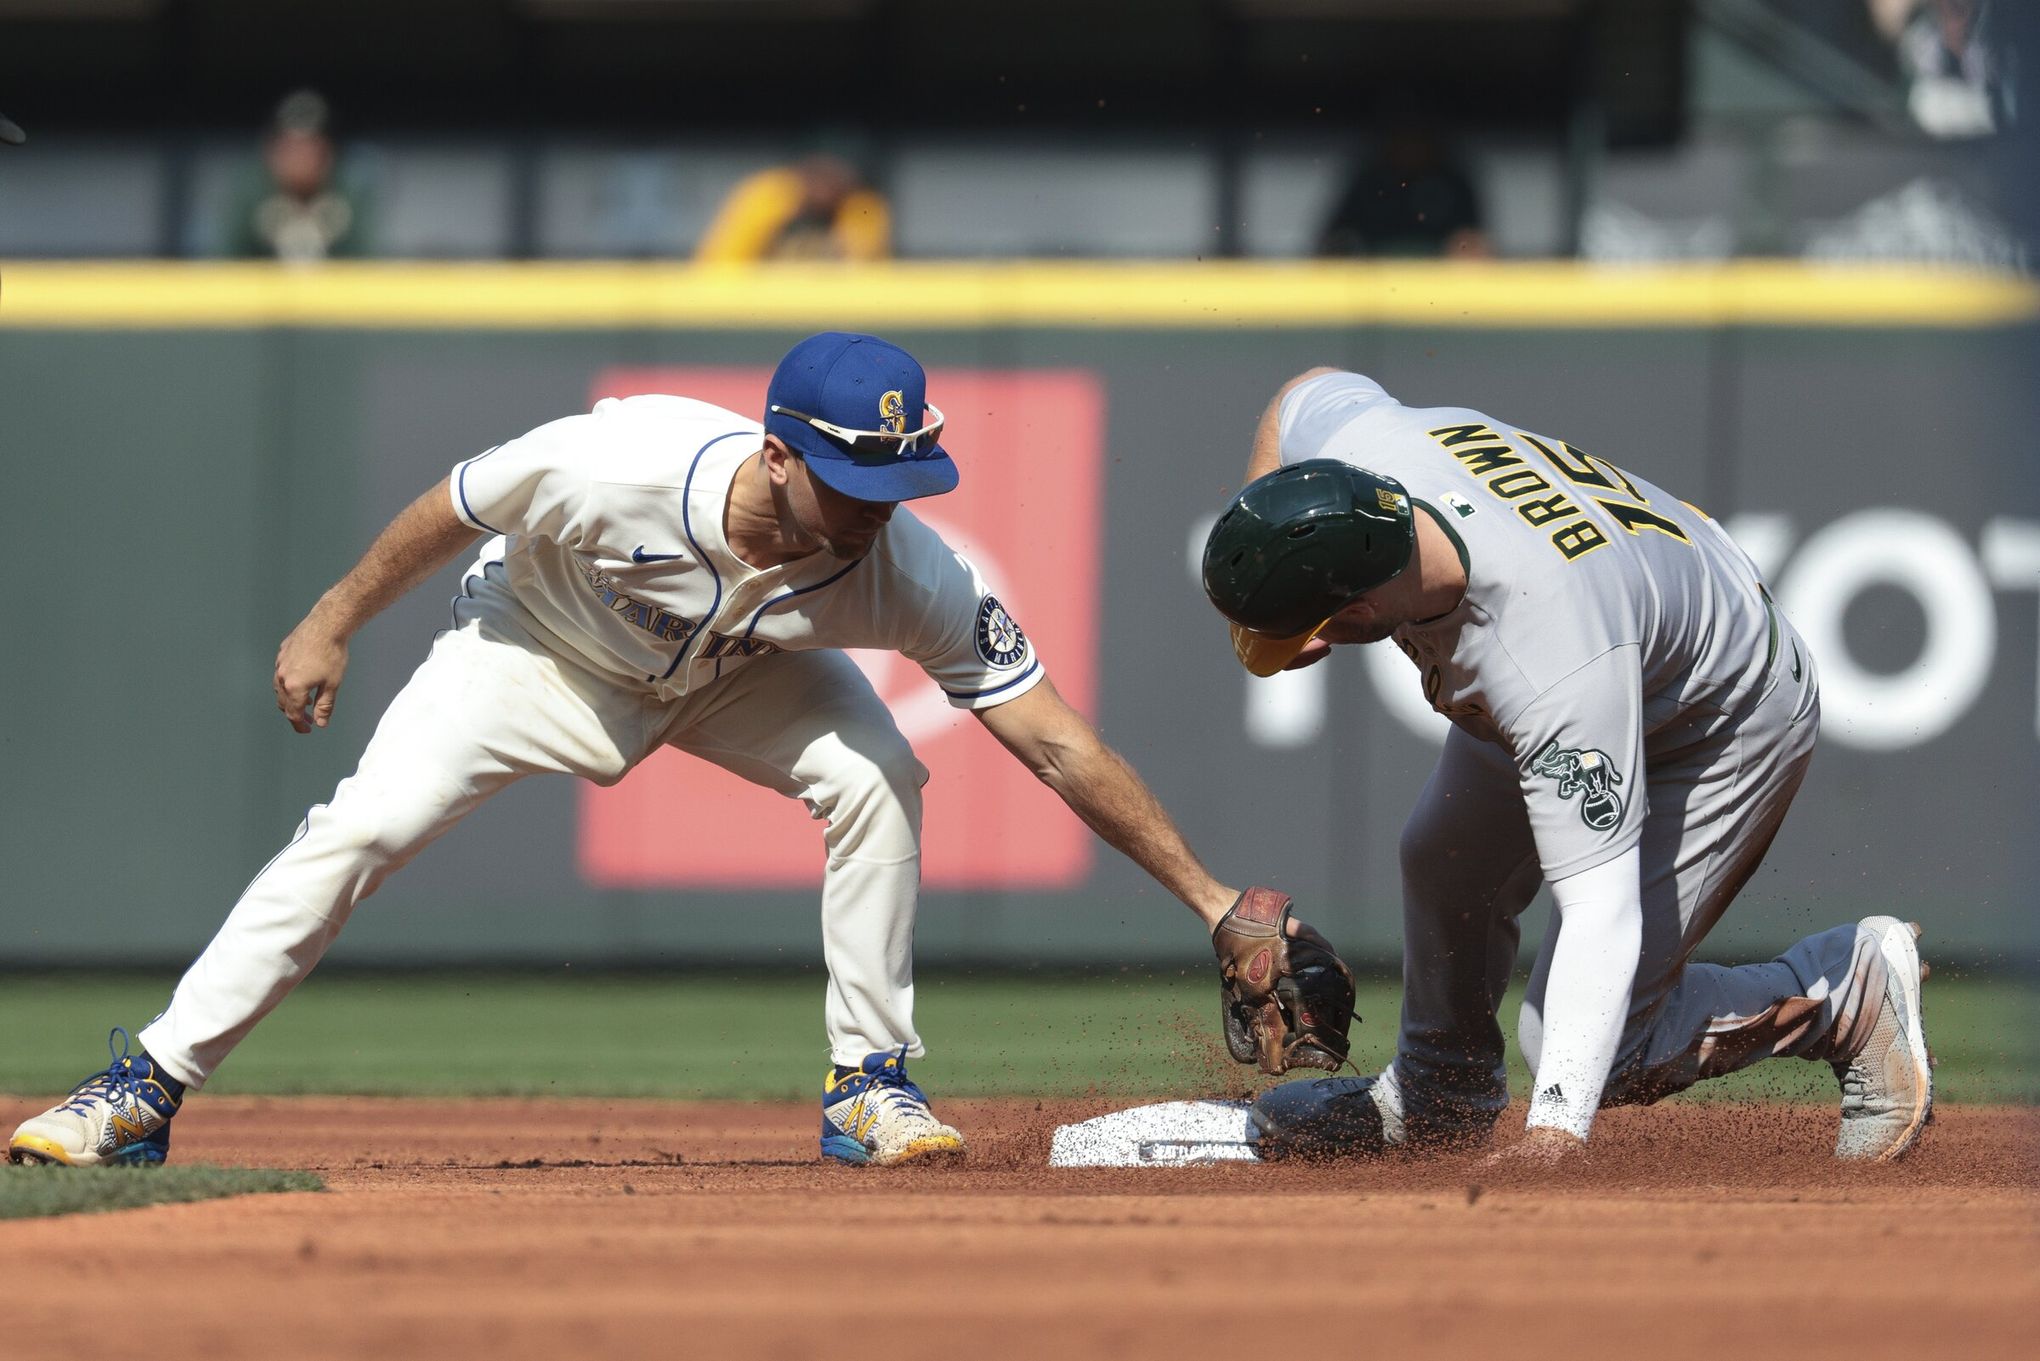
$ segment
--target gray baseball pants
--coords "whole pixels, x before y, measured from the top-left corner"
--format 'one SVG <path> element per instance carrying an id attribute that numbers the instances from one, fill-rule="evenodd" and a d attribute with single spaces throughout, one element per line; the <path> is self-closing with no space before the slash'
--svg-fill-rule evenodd
<path id="1" fill-rule="evenodd" d="M 1876 950 L 1859 951 L 1853 923 L 1810 936 L 1770 962 L 1728 967 L 1689 960 L 1762 861 L 1806 773 L 1819 723 L 1818 683 L 1810 652 L 1780 616 L 1781 638 L 1770 683 L 1745 714 L 1712 735 L 1686 741 L 1677 724 L 1646 739 L 1648 809 L 1641 840 L 1643 931 L 1641 953 L 1623 1037 L 1602 1105 L 1648 1103 L 1769 1056 L 1829 1058 L 1852 1054 L 1883 993 L 1883 964 Z M 1398 1052 L 1385 1079 L 1411 1136 L 1484 1133 L 1507 1102 L 1503 1036 L 1496 1017 L 1518 956 L 1521 915 L 1544 882 L 1510 753 L 1455 727 L 1402 835 L 1405 988 Z M 1556 916 L 1538 954 L 1519 1016 L 1518 1045 L 1533 1072 L 1539 1066 L 1546 983 L 1560 928 Z M 1796 679 L 1789 658 L 1805 659 Z"/>

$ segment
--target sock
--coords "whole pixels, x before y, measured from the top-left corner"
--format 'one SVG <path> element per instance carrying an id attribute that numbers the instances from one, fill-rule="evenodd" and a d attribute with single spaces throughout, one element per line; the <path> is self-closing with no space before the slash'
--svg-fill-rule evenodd
<path id="1" fill-rule="evenodd" d="M 174 1078 L 159 1064 L 144 1051 L 138 1057 L 140 1062 L 147 1065 L 147 1074 L 169 1094 L 173 1102 L 180 1104 L 186 1093 L 186 1085 Z"/>

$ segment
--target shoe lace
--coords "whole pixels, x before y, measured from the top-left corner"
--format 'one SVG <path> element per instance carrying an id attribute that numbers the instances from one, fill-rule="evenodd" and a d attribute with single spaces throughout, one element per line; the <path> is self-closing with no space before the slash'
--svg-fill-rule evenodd
<path id="1" fill-rule="evenodd" d="M 109 1033 L 108 1046 L 112 1061 L 107 1069 L 88 1077 L 76 1085 L 57 1109 L 89 1116 L 92 1103 L 99 1101 L 119 1104 L 116 1098 L 125 1097 L 130 1104 L 142 1102 L 141 1079 L 134 1070 L 128 1032 L 117 1026 Z M 116 1037 L 120 1047 L 115 1048 Z"/>
<path id="2" fill-rule="evenodd" d="M 1845 1064 L 1835 1065 L 1842 1092 L 1843 1110 L 1858 1109 L 1866 1104 L 1869 1076 L 1861 1062 L 1852 1061 Z"/>
<path id="3" fill-rule="evenodd" d="M 895 1113 L 905 1110 L 933 1121 L 933 1117 L 927 1106 L 925 1096 L 908 1077 L 905 1070 L 906 1045 L 899 1047 L 892 1063 L 871 1074 L 867 1086 L 869 1099 Z"/>

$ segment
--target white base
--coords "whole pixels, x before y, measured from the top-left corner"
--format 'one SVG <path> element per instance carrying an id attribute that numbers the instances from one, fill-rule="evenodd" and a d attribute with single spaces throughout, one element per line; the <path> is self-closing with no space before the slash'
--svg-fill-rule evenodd
<path id="1" fill-rule="evenodd" d="M 1131 1108 L 1055 1129 L 1048 1164 L 1054 1167 L 1116 1167 L 1205 1165 L 1223 1162 L 1259 1162 L 1246 1102 L 1176 1101 Z"/>

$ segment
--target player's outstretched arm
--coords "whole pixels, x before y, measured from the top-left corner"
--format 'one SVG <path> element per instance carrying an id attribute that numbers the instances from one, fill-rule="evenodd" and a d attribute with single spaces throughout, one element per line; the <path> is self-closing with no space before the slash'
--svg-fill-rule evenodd
<path id="1" fill-rule="evenodd" d="M 1130 858 L 1203 919 L 1213 928 L 1239 895 L 1212 877 L 1193 853 L 1161 804 L 1123 757 L 1106 745 L 1091 724 L 1065 701 L 1047 679 L 1017 698 L 999 706 L 973 711 L 986 728 L 1105 841 Z"/>
<path id="2" fill-rule="evenodd" d="M 1277 1074 L 1299 1065 L 1336 1071 L 1347 1057 L 1354 996 L 1352 974 L 1322 935 L 1292 915 L 1288 895 L 1262 886 L 1239 893 L 1215 880 L 1198 861 L 1158 801 L 1126 761 L 1103 742 L 1092 726 L 1045 680 L 1019 698 L 975 713 L 985 726 L 1107 842 L 1125 854 L 1198 914 L 1208 928 L 1220 967 L 1226 1045 L 1233 1059 Z"/>
<path id="3" fill-rule="evenodd" d="M 366 622 L 447 563 L 481 535 L 453 512 L 446 478 L 407 507 L 377 537 L 356 565 L 328 591 L 280 645 L 273 680 L 278 706 L 298 733 L 328 725 L 347 664 L 350 637 Z"/>

